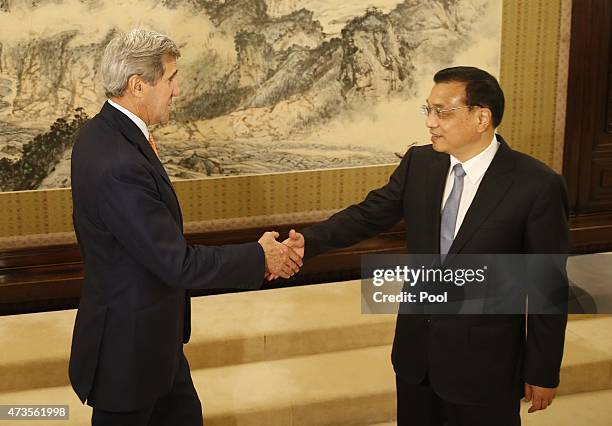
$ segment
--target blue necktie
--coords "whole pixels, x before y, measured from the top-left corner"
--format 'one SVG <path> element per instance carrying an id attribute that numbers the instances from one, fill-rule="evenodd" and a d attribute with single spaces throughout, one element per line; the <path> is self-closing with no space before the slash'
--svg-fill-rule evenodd
<path id="1" fill-rule="evenodd" d="M 440 237 L 440 253 L 446 255 L 450 248 L 454 239 L 456 222 L 463 188 L 463 179 L 465 175 L 465 172 L 460 162 L 453 167 L 454 181 L 452 189 L 442 211 Z"/>

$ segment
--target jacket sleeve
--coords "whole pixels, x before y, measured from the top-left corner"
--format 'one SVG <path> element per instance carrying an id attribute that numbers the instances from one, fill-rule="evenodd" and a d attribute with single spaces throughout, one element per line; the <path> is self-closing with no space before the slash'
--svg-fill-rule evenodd
<path id="1" fill-rule="evenodd" d="M 108 171 L 99 182 L 97 203 L 99 218 L 127 252 L 162 281 L 170 286 L 183 288 L 241 288 L 250 289 L 259 288 L 263 283 L 265 263 L 264 251 L 257 242 L 244 244 L 218 246 L 188 245 L 179 226 L 174 219 L 166 204 L 162 201 L 154 178 L 146 168 L 141 165 L 132 164 L 128 166 L 120 165 Z"/>
<path id="2" fill-rule="evenodd" d="M 564 273 L 558 275 L 553 283 L 549 278 L 543 296 L 550 297 L 547 304 L 556 304 L 563 309 L 561 314 L 543 314 L 548 311 L 540 306 L 533 309 L 535 303 L 529 303 L 529 311 L 538 311 L 527 315 L 527 339 L 525 359 L 525 381 L 532 385 L 551 388 L 559 386 L 559 374 L 562 360 L 567 320 L 567 303 L 568 282 L 565 273 L 565 262 L 569 248 L 568 204 L 564 181 L 555 173 L 542 187 L 528 217 L 525 239 L 526 253 L 538 256 L 553 254 L 545 258 L 552 259 Z M 530 284 L 537 285 L 537 281 Z"/>
<path id="3" fill-rule="evenodd" d="M 346 247 L 376 235 L 390 228 L 401 220 L 403 213 L 403 200 L 406 176 L 413 150 L 411 149 L 406 154 L 391 176 L 387 184 L 380 188 L 370 192 L 362 202 L 350 206 L 335 214 L 325 221 L 300 231 L 305 236 L 305 259 L 311 258 L 332 249 Z"/>

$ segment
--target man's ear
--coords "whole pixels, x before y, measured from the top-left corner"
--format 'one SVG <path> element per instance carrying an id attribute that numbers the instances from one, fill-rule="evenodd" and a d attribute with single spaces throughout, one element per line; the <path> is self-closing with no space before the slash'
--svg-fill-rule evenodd
<path id="1" fill-rule="evenodd" d="M 491 125 L 492 121 L 492 113 L 490 109 L 485 107 L 481 107 L 478 112 L 477 114 L 478 124 L 478 130 L 482 132 L 483 132 L 488 129 L 489 125 Z"/>
<path id="2" fill-rule="evenodd" d="M 129 77 L 128 82 L 127 88 L 132 95 L 137 98 L 141 98 L 144 93 L 144 82 L 139 75 L 135 74 Z"/>

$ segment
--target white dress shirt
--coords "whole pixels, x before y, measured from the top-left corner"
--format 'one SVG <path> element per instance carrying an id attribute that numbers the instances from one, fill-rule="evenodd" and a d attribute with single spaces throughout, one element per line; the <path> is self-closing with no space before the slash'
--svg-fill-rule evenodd
<path id="1" fill-rule="evenodd" d="M 479 186 L 486 171 L 490 165 L 499 147 L 499 143 L 494 135 L 493 139 L 489 146 L 483 151 L 474 157 L 463 163 L 453 156 L 450 156 L 450 165 L 445 187 L 441 209 L 442 210 L 451 192 L 454 182 L 454 176 L 453 167 L 460 162 L 466 174 L 464 178 L 463 190 L 461 196 L 454 233 L 455 238 L 462 224 L 466 214 L 470 206 L 473 201 Z"/>
<path id="2" fill-rule="evenodd" d="M 109 99 L 106 101 L 112 106 L 118 110 L 123 113 L 135 123 L 144 135 L 147 141 L 149 140 L 149 132 L 146 124 L 143 120 L 133 113 L 127 109 Z"/>

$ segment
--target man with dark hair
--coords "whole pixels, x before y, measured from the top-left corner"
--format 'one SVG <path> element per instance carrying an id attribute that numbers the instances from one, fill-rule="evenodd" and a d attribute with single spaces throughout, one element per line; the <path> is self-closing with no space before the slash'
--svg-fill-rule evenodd
<path id="1" fill-rule="evenodd" d="M 497 128 L 501 123 L 503 116 L 505 104 L 505 100 L 503 92 L 498 82 L 493 76 L 486 72 L 477 68 L 471 67 L 454 67 L 444 69 L 437 72 L 434 76 L 434 83 L 445 83 L 456 82 L 465 84 L 465 104 L 471 107 L 487 107 L 491 112 L 493 129 Z"/>
<path id="2" fill-rule="evenodd" d="M 309 259 L 330 249 L 348 246 L 387 230 L 404 218 L 408 251 L 415 254 L 477 254 L 566 253 L 568 249 L 567 199 L 563 179 L 546 165 L 524 154 L 514 151 L 495 130 L 501 121 L 504 109 L 504 95 L 496 79 L 483 70 L 471 67 L 455 67 L 439 71 L 434 78 L 435 83 L 423 109 L 431 136 L 432 145 L 413 147 L 407 152 L 385 186 L 369 193 L 365 200 L 334 215 L 326 221 L 303 230 L 303 236 L 294 232 L 286 243 Z M 545 409 L 552 403 L 558 385 L 567 315 L 530 315 L 398 315 L 392 354 L 397 386 L 398 425 L 511 426 L 520 425 L 520 400 L 523 395 L 532 402 L 529 412 Z"/>

